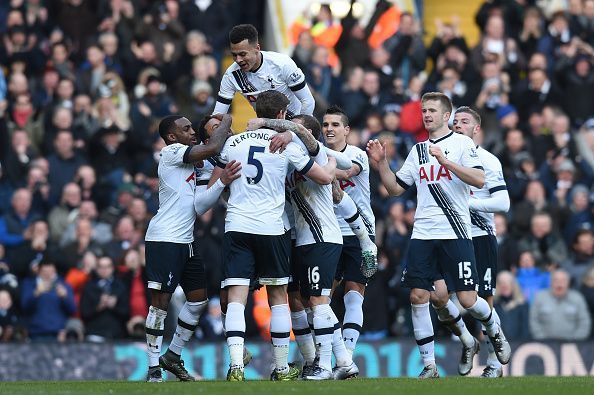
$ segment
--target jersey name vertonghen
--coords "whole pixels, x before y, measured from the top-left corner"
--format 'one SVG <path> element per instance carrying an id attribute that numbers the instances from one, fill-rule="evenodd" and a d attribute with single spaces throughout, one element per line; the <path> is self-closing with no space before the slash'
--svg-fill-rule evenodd
<path id="1" fill-rule="evenodd" d="M 485 185 L 480 189 L 471 186 L 471 194 L 475 197 L 481 199 L 490 197 L 491 194 L 501 190 L 506 190 L 507 188 L 503 175 L 502 166 L 497 157 L 481 147 L 477 147 L 476 150 L 485 172 Z M 472 227 L 472 237 L 491 235 L 496 235 L 494 220 L 494 213 L 482 212 L 471 210 L 470 212 Z"/>
<path id="2" fill-rule="evenodd" d="M 365 151 L 351 145 L 347 145 L 343 151 L 351 160 L 354 165 L 358 166 L 361 170 L 359 174 L 347 180 L 339 180 L 340 188 L 352 198 L 355 203 L 369 235 L 375 235 L 375 218 L 372 210 L 370 201 L 369 166 L 368 156 Z M 342 217 L 338 216 L 339 225 L 343 236 L 353 236 L 354 234 L 349 225 Z"/>
<path id="3" fill-rule="evenodd" d="M 194 208 L 194 194 L 196 186 L 194 163 L 184 163 L 184 155 L 190 147 L 176 142 L 161 149 L 158 167 L 159 185 L 159 208 L 156 215 L 151 219 L 145 237 L 145 241 L 153 241 L 179 243 L 191 243 L 193 239 L 193 231 L 196 214 Z"/>
<path id="4" fill-rule="evenodd" d="M 336 216 L 334 212 L 332 194 L 332 185 L 320 185 L 302 175 L 299 171 L 293 170 L 287 175 L 286 186 L 291 198 L 291 203 L 293 210 L 296 235 L 296 246 L 306 245 L 323 242 L 329 243 L 342 244 L 342 237 Z M 319 154 L 314 159 L 320 166 L 324 166 L 328 163 L 328 158 L 325 150 L 320 146 Z M 303 144 L 302 149 L 307 150 Z M 298 144 L 302 145 L 301 141 Z"/>
<path id="5" fill-rule="evenodd" d="M 438 239 L 471 239 L 471 224 L 468 200 L 470 195 L 470 187 L 438 162 L 436 158 L 429 154 L 429 146 L 434 145 L 439 146 L 446 157 L 453 162 L 466 167 L 482 169 L 482 165 L 473 142 L 469 137 L 451 132 L 438 139 L 417 143 L 409 153 L 402 167 L 396 174 L 397 182 L 405 189 L 415 184 L 417 188 L 417 205 L 413 229 L 412 238 L 425 240 Z"/>
<path id="6" fill-rule="evenodd" d="M 250 103 L 254 107 L 258 95 L 263 92 L 269 90 L 274 90 L 278 91 L 287 97 L 290 101 L 287 114 L 290 116 L 301 114 L 301 103 L 297 96 L 293 93 L 305 87 L 305 78 L 304 74 L 301 70 L 289 56 L 275 52 L 261 51 L 262 57 L 262 64 L 256 71 L 244 72 L 235 62 L 228 68 L 222 78 L 218 95 L 217 101 L 226 105 L 230 104 L 234 96 L 235 92 L 240 92 Z"/>
<path id="7" fill-rule="evenodd" d="M 279 235 L 284 234 L 286 230 L 282 219 L 285 203 L 285 180 L 290 164 L 303 173 L 307 173 L 314 163 L 303 149 L 294 143 L 290 143 L 282 153 L 270 153 L 269 147 L 271 138 L 278 132 L 267 129 L 260 129 L 253 131 L 248 131 L 233 136 L 228 139 L 220 155 L 221 162 L 226 163 L 235 160 L 241 163 L 242 167 L 240 178 L 230 184 L 230 194 L 225 222 L 225 232 L 233 231 L 261 235 Z"/>

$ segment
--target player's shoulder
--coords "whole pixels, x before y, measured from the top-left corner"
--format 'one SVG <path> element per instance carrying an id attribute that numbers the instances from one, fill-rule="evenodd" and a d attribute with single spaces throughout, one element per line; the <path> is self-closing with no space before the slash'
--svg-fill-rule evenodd
<path id="1" fill-rule="evenodd" d="M 493 154 L 487 150 L 479 146 L 477 149 L 477 153 L 479 157 L 485 166 L 494 167 L 501 167 L 501 164 L 498 158 Z"/>
<path id="2" fill-rule="evenodd" d="M 240 69 L 239 65 L 235 62 L 232 62 L 231 65 L 228 66 L 223 76 L 223 78 L 231 76 L 231 74 L 235 71 L 240 70 Z"/>
<path id="3" fill-rule="evenodd" d="M 452 131 L 451 133 L 452 133 L 451 137 L 452 141 L 461 142 L 466 144 L 475 145 L 472 139 L 469 137 L 460 133 L 457 133 Z"/>
<path id="4" fill-rule="evenodd" d="M 178 154 L 180 150 L 185 151 L 188 147 L 189 146 L 179 143 L 172 143 L 174 144 L 167 145 L 161 149 L 161 155 L 166 154 L 172 154 L 174 155 Z"/>
<path id="5" fill-rule="evenodd" d="M 295 62 L 287 55 L 282 53 L 271 51 L 261 51 L 263 58 L 264 63 L 271 63 L 275 65 L 281 66 L 286 65 L 291 65 Z"/>

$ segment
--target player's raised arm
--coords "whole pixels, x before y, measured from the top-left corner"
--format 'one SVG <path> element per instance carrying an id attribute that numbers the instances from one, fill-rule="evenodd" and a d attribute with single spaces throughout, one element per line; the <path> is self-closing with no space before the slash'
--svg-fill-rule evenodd
<path id="1" fill-rule="evenodd" d="M 379 171 L 382 183 L 386 188 L 389 194 L 393 196 L 398 196 L 405 192 L 406 189 L 402 187 L 398 181 L 396 176 L 390 168 L 386 157 L 385 146 L 377 140 L 370 140 L 367 145 L 367 152 L 372 165 L 375 168 Z"/>
<path id="2" fill-rule="evenodd" d="M 255 130 L 264 127 L 272 129 L 281 132 L 289 131 L 295 133 L 297 136 L 303 143 L 307 149 L 310 156 L 316 156 L 319 151 L 319 146 L 318 142 L 314 137 L 303 125 L 284 119 L 276 119 L 256 118 L 248 121 L 247 130 Z"/>
<path id="3" fill-rule="evenodd" d="M 221 120 L 220 125 L 215 130 L 209 139 L 208 143 L 204 145 L 194 145 L 189 152 L 187 158 L 187 162 L 190 163 L 196 162 L 200 160 L 205 160 L 220 153 L 221 150 L 228 136 L 231 132 L 232 117 L 228 114 L 218 115 L 213 116 Z"/>

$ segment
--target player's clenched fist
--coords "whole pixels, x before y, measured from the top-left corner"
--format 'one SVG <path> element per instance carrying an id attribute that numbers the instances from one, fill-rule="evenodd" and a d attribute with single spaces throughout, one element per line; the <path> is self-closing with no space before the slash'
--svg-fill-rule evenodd
<path id="1" fill-rule="evenodd" d="M 220 179 L 223 184 L 228 185 L 232 182 L 240 177 L 241 163 L 233 160 L 227 164 L 224 169 L 221 175 Z"/>
<path id="2" fill-rule="evenodd" d="M 429 148 L 429 153 L 437 159 L 439 163 L 443 165 L 447 160 L 447 159 L 440 147 L 436 145 L 431 145 Z"/>

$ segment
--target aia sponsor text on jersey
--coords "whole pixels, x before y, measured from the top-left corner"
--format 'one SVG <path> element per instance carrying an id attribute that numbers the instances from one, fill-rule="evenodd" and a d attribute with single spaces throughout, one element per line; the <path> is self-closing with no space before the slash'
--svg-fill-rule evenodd
<path id="1" fill-rule="evenodd" d="M 429 183 L 430 182 L 436 182 L 441 180 L 445 178 L 451 181 L 452 177 L 448 169 L 442 165 L 438 165 L 430 164 L 432 165 L 421 166 L 419 169 L 419 182 L 422 182 L 424 180 Z"/>

